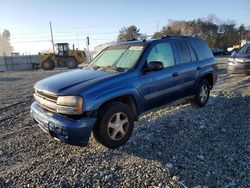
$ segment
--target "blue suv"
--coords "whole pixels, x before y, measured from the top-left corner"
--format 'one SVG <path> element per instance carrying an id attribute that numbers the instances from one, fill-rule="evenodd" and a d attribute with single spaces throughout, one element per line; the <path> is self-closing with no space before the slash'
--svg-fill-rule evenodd
<path id="1" fill-rule="evenodd" d="M 183 36 L 167 36 L 160 39 L 136 41 L 130 41 L 113 45 L 104 50 L 86 67 L 46 78 L 36 83 L 34 87 L 35 91 L 34 96 L 35 100 L 32 104 L 31 109 L 31 114 L 34 119 L 42 129 L 53 137 L 63 142 L 75 145 L 87 145 L 91 131 L 97 141 L 109 148 L 115 148 L 125 143 L 131 135 L 134 125 L 134 121 L 138 120 L 141 114 L 161 106 L 169 104 L 174 102 L 192 99 L 197 106 L 201 107 L 205 106 L 209 98 L 210 91 L 217 80 L 217 69 L 216 62 L 212 53 L 208 46 L 204 41 L 197 37 Z"/>

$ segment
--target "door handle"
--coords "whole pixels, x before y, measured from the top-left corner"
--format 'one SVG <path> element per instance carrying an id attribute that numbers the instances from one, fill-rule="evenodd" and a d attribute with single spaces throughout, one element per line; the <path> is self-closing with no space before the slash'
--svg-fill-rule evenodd
<path id="1" fill-rule="evenodd" d="M 172 77 L 177 77 L 178 76 L 178 72 L 176 72 L 172 74 Z"/>
<path id="2" fill-rule="evenodd" d="M 201 70 L 202 68 L 203 67 L 199 66 L 198 65 L 197 70 Z"/>

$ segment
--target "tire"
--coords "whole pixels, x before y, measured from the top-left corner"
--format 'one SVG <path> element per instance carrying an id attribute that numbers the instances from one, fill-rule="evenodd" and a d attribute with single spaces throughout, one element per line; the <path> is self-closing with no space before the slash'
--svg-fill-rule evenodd
<path id="1" fill-rule="evenodd" d="M 205 79 L 204 79 L 200 81 L 198 85 L 195 93 L 195 97 L 194 101 L 195 105 L 199 107 L 203 107 L 207 104 L 209 97 L 210 93 L 211 85 L 209 81 Z"/>
<path id="2" fill-rule="evenodd" d="M 130 137 L 132 133 L 134 125 L 134 117 L 131 110 L 126 104 L 118 102 L 114 102 L 104 106 L 100 111 L 97 118 L 97 122 L 93 130 L 93 134 L 96 140 L 103 145 L 109 148 L 116 148 L 126 143 L 127 141 Z"/>
<path id="3" fill-rule="evenodd" d="M 66 57 L 65 63 L 66 67 L 68 67 L 70 69 L 74 69 L 78 67 L 78 63 L 74 57 L 68 57 L 67 59 Z"/>
<path id="4" fill-rule="evenodd" d="M 53 61 L 49 59 L 44 61 L 41 63 L 41 65 L 42 69 L 47 70 L 53 70 L 55 68 L 55 64 L 54 61 Z"/>

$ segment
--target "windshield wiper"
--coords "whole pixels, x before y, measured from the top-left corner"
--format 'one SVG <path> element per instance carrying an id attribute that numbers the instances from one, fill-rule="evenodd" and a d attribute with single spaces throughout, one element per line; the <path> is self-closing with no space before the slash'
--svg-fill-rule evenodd
<path id="1" fill-rule="evenodd" d="M 108 66 L 104 66 L 90 65 L 90 64 L 86 67 L 89 68 L 96 70 L 100 69 L 101 71 L 101 69 L 106 70 L 110 70 L 111 69 L 117 72 L 123 72 L 127 70 L 127 68 L 117 67 L 109 65 Z M 83 68 L 85 68 L 84 66 Z"/>
<path id="2" fill-rule="evenodd" d="M 125 68 L 112 66 L 110 64 L 109 66 L 101 67 L 102 68 L 106 69 L 110 69 L 114 70 L 118 72 L 123 72 L 128 69 Z"/>
<path id="3" fill-rule="evenodd" d="M 86 67 L 91 68 L 95 70 L 100 69 L 98 68 L 103 68 L 101 67 L 96 65 L 92 65 L 90 64 Z"/>
<path id="4" fill-rule="evenodd" d="M 116 67 L 112 67 L 115 69 L 119 72 L 123 72 L 127 70 L 128 70 L 128 68 Z"/>

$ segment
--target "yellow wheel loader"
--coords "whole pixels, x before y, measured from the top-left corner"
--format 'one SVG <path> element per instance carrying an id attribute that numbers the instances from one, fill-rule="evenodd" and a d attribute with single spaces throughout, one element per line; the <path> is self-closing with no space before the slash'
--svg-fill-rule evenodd
<path id="1" fill-rule="evenodd" d="M 38 58 L 39 56 L 40 66 L 41 68 L 45 70 L 51 70 L 55 68 L 55 65 L 61 66 L 65 66 L 69 68 L 70 69 L 77 68 L 80 63 L 86 62 L 86 55 L 84 51 L 81 51 L 77 49 L 70 50 L 69 48 L 69 44 L 67 43 L 58 43 L 56 44 L 57 48 L 57 53 L 39 53 Z"/>

